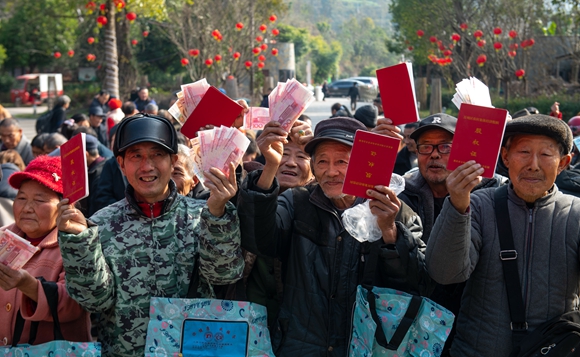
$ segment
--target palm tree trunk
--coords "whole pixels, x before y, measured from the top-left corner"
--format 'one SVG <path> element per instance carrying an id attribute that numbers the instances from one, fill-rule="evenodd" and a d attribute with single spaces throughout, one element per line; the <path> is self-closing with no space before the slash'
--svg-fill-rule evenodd
<path id="1" fill-rule="evenodd" d="M 108 91 L 112 97 L 119 98 L 118 57 L 117 52 L 116 25 L 115 16 L 116 8 L 112 0 L 107 0 L 108 16 L 107 14 L 108 20 L 105 30 L 105 65 L 106 71 L 104 85 L 104 89 Z"/>

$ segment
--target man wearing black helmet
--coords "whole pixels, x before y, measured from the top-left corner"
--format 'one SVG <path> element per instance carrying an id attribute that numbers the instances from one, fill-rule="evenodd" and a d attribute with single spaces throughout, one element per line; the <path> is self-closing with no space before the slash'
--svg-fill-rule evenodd
<path id="1" fill-rule="evenodd" d="M 58 221 L 60 245 L 65 267 L 67 287 L 70 295 L 89 311 L 102 313 L 98 328 L 98 337 L 103 347 L 103 356 L 143 356 L 149 312 L 149 304 L 151 296 L 181 298 L 186 297 L 194 265 L 198 261 L 199 269 L 193 273 L 200 275 L 199 294 L 205 297 L 214 297 L 209 284 L 223 285 L 235 282 L 241 277 L 244 264 L 241 255 L 239 225 L 235 208 L 228 200 L 235 195 L 237 188 L 233 164 L 229 178 L 215 167 L 206 173 L 206 186 L 211 192 L 208 201 L 200 201 L 179 195 L 171 175 L 177 156 L 177 136 L 174 128 L 168 120 L 159 116 L 139 114 L 125 119 L 119 124 L 114 143 L 114 152 L 120 167 L 128 182 L 126 198 L 95 213 L 89 221 L 65 199 L 61 202 Z"/>

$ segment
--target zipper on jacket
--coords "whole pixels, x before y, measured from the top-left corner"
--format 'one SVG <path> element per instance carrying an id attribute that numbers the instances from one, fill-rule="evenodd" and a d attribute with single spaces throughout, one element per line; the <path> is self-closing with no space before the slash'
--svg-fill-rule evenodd
<path id="1" fill-rule="evenodd" d="M 523 279 L 523 293 L 524 311 L 526 311 L 527 302 L 528 298 L 528 275 L 531 258 L 532 247 L 532 243 L 533 213 L 533 209 L 529 207 L 528 211 L 529 215 L 528 216 L 528 231 L 526 236 L 524 250 L 525 248 L 525 259 Z"/>

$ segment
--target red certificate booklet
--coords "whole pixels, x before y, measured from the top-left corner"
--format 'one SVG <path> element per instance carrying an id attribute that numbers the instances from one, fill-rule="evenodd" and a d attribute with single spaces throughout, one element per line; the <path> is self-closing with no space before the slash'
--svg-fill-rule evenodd
<path id="1" fill-rule="evenodd" d="M 240 105 L 212 86 L 207 91 L 197 106 L 186 121 L 180 131 L 187 137 L 191 139 L 196 137 L 196 134 L 200 127 L 208 125 L 212 125 L 216 127 L 224 126 L 231 127 L 236 119 L 243 109 Z"/>
<path id="2" fill-rule="evenodd" d="M 348 194 L 366 198 L 370 198 L 366 193 L 367 189 L 373 189 L 378 185 L 389 186 L 400 142 L 401 140 L 379 134 L 361 130 L 357 130 L 355 137 L 343 186 L 342 192 Z"/>
<path id="3" fill-rule="evenodd" d="M 489 178 L 493 177 L 496 167 L 505 128 L 507 121 L 508 110 L 479 106 L 463 103 L 460 109 L 452 146 L 452 148 L 447 166 L 447 170 L 453 170 L 468 161 L 473 160 L 480 164 L 485 170 L 482 176 Z"/>
<path id="4" fill-rule="evenodd" d="M 414 85 L 414 81 L 411 63 L 407 62 L 381 69 L 376 71 L 384 113 L 384 117 L 392 120 L 394 125 L 399 125 L 418 121 L 420 120 L 418 111 Z"/>
<path id="5" fill-rule="evenodd" d="M 85 142 L 86 138 L 85 133 L 79 133 L 60 147 L 61 157 L 63 188 L 63 197 L 69 199 L 71 204 L 88 196 L 89 194 L 88 171 L 85 150 L 86 146 Z"/>

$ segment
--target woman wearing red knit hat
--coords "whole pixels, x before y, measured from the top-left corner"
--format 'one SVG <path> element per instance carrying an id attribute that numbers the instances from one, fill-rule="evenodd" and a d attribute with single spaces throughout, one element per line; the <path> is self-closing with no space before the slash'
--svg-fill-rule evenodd
<path id="1" fill-rule="evenodd" d="M 58 289 L 58 313 L 61 330 L 66 340 L 73 341 L 90 341 L 90 316 L 68 294 L 65 287 L 64 269 L 58 242 L 58 231 L 56 227 L 57 205 L 62 198 L 63 189 L 60 157 L 51 157 L 43 155 L 31 161 L 24 171 L 15 173 L 9 177 L 9 184 L 19 191 L 12 206 L 16 223 L 0 228 L 0 231 L 8 230 L 24 238 L 39 249 L 22 269 L 14 270 L 0 263 L 0 323 L 0 345 L 15 345 L 19 343 L 29 343 L 31 322 L 39 321 L 38 329 L 33 344 L 41 344 L 54 339 L 52 318 L 42 284 L 36 277 L 42 277 L 50 284 L 55 284 Z M 19 310 L 25 321 L 23 332 L 19 341 L 12 341 L 15 328 L 16 315 Z"/>
<path id="2" fill-rule="evenodd" d="M 112 127 L 117 124 L 123 119 L 125 115 L 122 110 L 122 102 L 116 98 L 111 98 L 108 103 L 110 110 L 107 114 L 107 132 L 109 132 Z"/>

